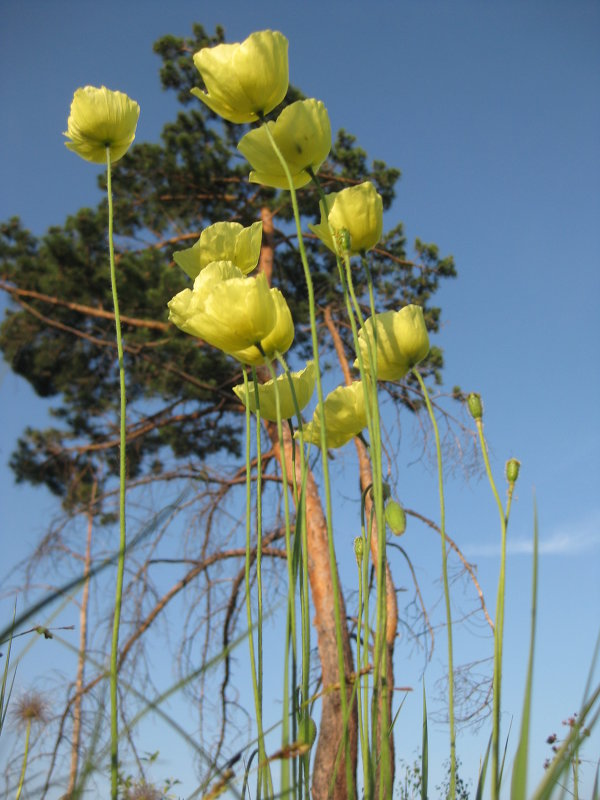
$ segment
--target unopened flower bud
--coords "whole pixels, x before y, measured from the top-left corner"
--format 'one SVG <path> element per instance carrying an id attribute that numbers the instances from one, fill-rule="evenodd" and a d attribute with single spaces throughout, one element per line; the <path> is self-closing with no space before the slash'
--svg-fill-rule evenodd
<path id="1" fill-rule="evenodd" d="M 508 460 L 506 464 L 506 476 L 507 480 L 510 484 L 514 484 L 517 480 L 519 475 L 520 463 L 517 459 L 513 458 Z"/>
<path id="2" fill-rule="evenodd" d="M 394 535 L 400 536 L 406 531 L 406 516 L 404 510 L 400 504 L 393 500 L 390 500 L 385 507 L 385 519 L 388 526 Z"/>
<path id="3" fill-rule="evenodd" d="M 467 403 L 471 416 L 476 420 L 482 418 L 483 412 L 483 407 L 481 397 L 478 393 L 470 393 L 467 398 Z"/>
<path id="4" fill-rule="evenodd" d="M 364 545 L 362 537 L 356 537 L 354 540 L 354 551 L 357 563 L 359 566 L 362 564 L 364 548 Z"/>

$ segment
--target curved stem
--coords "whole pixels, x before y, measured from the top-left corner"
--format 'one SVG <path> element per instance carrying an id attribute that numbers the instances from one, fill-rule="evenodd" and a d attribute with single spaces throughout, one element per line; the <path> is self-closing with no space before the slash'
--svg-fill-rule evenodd
<path id="1" fill-rule="evenodd" d="M 119 528 L 120 532 L 112 639 L 110 667 L 111 735 L 111 751 L 110 755 L 111 775 L 111 799 L 117 800 L 118 790 L 118 646 L 124 574 L 126 543 L 125 508 L 126 468 L 126 398 L 124 360 L 116 278 L 113 233 L 113 212 L 110 147 L 106 147 L 108 211 L 108 235 L 111 285 L 114 310 L 119 373 L 120 395 L 119 503 Z"/>

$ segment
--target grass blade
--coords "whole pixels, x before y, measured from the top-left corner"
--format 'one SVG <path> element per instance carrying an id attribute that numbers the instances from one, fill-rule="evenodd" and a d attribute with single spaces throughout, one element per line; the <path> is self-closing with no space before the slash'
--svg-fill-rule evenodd
<path id="1" fill-rule="evenodd" d="M 531 712 L 532 685 L 537 607 L 538 552 L 538 530 L 537 507 L 534 499 L 534 538 L 531 613 L 531 624 L 529 654 L 522 714 L 520 735 L 513 768 L 511 787 L 511 800 L 526 800 L 528 750 L 529 742 L 529 732 Z"/>

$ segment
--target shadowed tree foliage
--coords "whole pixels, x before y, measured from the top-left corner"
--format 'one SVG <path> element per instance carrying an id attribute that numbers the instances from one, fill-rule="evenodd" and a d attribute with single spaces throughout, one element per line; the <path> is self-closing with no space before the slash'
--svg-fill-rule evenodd
<path id="1" fill-rule="evenodd" d="M 262 219 L 264 248 L 272 254 L 272 283 L 284 292 L 297 329 L 291 363 L 299 363 L 311 355 L 307 294 L 299 258 L 288 193 L 252 184 L 248 182 L 248 166 L 235 147 L 247 127 L 226 123 L 192 97 L 189 89 L 202 84 L 190 56 L 202 47 L 222 42 L 225 32 L 219 27 L 211 37 L 197 24 L 189 40 L 166 35 L 153 47 L 162 60 L 160 75 L 163 89 L 176 92 L 181 108 L 175 120 L 164 125 L 160 143 L 136 143 L 113 170 L 119 296 L 124 337 L 127 390 L 127 463 L 130 482 L 191 468 L 200 478 L 216 456 L 239 457 L 245 421 L 231 387 L 242 379 L 239 363 L 169 324 L 167 302 L 190 281 L 173 261 L 173 251 L 192 246 L 203 228 L 217 221 L 235 221 L 247 225 Z M 57 399 L 52 412 L 56 425 L 46 429 L 27 428 L 10 460 L 17 480 L 45 486 L 60 499 L 67 514 L 89 509 L 91 495 L 99 522 L 114 520 L 105 499 L 118 474 L 118 376 L 107 255 L 107 209 L 105 200 L 95 208 L 85 208 L 39 237 L 31 235 L 16 218 L 0 225 L 0 287 L 10 295 L 11 305 L 0 328 L 0 349 L 13 370 L 28 381 L 40 397 Z M 369 256 L 378 310 L 397 309 L 411 302 L 422 306 L 430 333 L 438 331 L 441 311 L 434 303 L 440 280 L 456 276 L 452 257 L 441 257 L 436 246 L 416 240 L 410 257 L 401 223 L 392 228 Z M 329 332 L 334 325 L 350 365 L 355 357 L 335 260 L 314 235 L 307 233 L 305 243 L 314 281 L 325 366 L 338 362 Z M 353 136 L 342 129 L 335 137 L 332 150 L 318 177 L 325 193 L 370 180 L 382 195 L 384 209 L 391 208 L 400 171 L 378 160 L 370 161 Z M 311 184 L 298 192 L 303 227 L 320 220 L 318 192 Z M 410 376 L 401 384 L 386 384 L 385 390 L 410 410 L 418 407 Z M 442 350 L 434 346 L 420 370 L 429 381 L 440 382 L 443 365 Z M 366 278 L 357 264 L 354 277 L 357 296 L 369 315 Z M 235 601 L 226 613 L 223 641 L 226 645 L 238 616 Z M 303 96 L 292 86 L 282 106 Z"/>

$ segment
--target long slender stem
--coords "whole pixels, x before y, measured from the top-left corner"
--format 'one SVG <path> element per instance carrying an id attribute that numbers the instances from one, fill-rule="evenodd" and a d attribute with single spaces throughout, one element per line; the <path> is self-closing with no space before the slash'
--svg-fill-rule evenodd
<path id="1" fill-rule="evenodd" d="M 492 755 L 492 800 L 498 800 L 500 789 L 500 723 L 503 638 L 506 559 L 506 544 L 507 522 L 513 491 L 509 492 L 507 508 L 505 513 L 492 473 L 483 430 L 483 423 L 481 418 L 476 418 L 476 423 L 487 476 L 498 508 L 501 526 L 501 549 L 500 568 L 498 582 L 494 640 L 493 702 Z"/>
<path id="2" fill-rule="evenodd" d="M 111 799 L 117 800 L 118 790 L 118 646 L 124 574 L 126 543 L 125 508 L 126 468 L 126 398 L 124 361 L 115 266 L 113 231 L 113 212 L 110 147 L 106 147 L 108 211 L 108 233 L 111 287 L 114 311 L 119 373 L 120 395 L 120 442 L 119 475 L 119 526 L 120 532 L 112 639 L 110 669 L 111 733 L 111 753 L 110 757 L 111 773 Z"/>
<path id="3" fill-rule="evenodd" d="M 450 776 L 449 799 L 454 800 L 456 793 L 456 747 L 454 705 L 453 637 L 452 632 L 452 622 L 448 576 L 445 516 L 445 504 L 443 486 L 443 475 L 441 446 L 438 426 L 430 400 L 427 388 L 417 368 L 411 370 L 419 382 L 434 431 L 437 458 L 440 505 L 440 529 L 442 548 L 442 564 L 444 592 L 446 611 L 448 651 L 448 691 L 450 742 Z"/>

